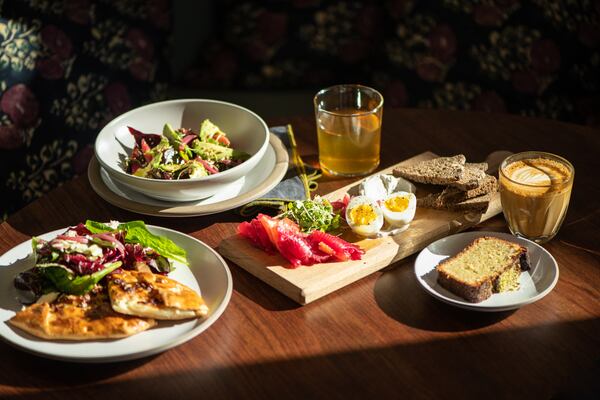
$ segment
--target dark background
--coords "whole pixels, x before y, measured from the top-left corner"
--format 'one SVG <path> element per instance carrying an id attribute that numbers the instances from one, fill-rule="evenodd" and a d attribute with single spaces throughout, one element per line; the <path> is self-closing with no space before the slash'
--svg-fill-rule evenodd
<path id="1" fill-rule="evenodd" d="M 504 113 L 554 119 L 598 128 L 600 124 L 600 0 L 441 0 L 437 1 L 411 0 L 361 1 L 338 0 L 194 1 L 143 0 L 111 1 L 74 0 L 70 1 L 0 0 L 0 191 L 0 216 L 5 217 L 75 175 L 85 173 L 96 134 L 110 120 L 133 107 L 170 98 L 201 97 L 231 101 L 250 108 L 264 117 L 312 114 L 312 96 L 320 88 L 339 83 L 362 83 L 382 91 L 386 107 L 417 107 Z"/>

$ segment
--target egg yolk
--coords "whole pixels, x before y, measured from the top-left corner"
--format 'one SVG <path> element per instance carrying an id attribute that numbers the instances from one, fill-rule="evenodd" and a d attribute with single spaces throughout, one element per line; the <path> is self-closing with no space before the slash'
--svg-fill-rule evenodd
<path id="1" fill-rule="evenodd" d="M 350 218 L 354 224 L 359 225 L 367 225 L 373 222 L 377 217 L 377 216 L 373 208 L 370 204 L 361 204 L 350 210 Z"/>
<path id="2" fill-rule="evenodd" d="M 385 205 L 388 210 L 395 212 L 401 212 L 407 209 L 409 205 L 409 198 L 405 196 L 395 196 L 385 200 Z"/>

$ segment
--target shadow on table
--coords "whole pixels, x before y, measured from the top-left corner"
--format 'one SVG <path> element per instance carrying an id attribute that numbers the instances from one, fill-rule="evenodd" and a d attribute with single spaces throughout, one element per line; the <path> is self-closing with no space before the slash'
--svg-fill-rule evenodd
<path id="1" fill-rule="evenodd" d="M 136 369 L 157 358 L 160 354 L 146 357 L 135 360 L 104 364 L 80 363 L 47 359 L 21 351 L 4 343 L 0 343 L 0 348 L 3 356 L 0 360 L 0 370 L 4 371 L 0 376 L 0 385 L 20 387 L 56 387 L 76 385 L 85 385 L 111 378 Z M 5 373 L 10 369 L 11 373 Z M 11 360 L 9 365 L 7 360 Z M 3 400 L 5 397 L 0 396 Z"/>
<path id="2" fill-rule="evenodd" d="M 121 364 L 79 365 L 48 361 L 24 354 L 20 358 L 10 355 L 17 363 L 7 365 L 6 358 L 0 359 L 0 385 L 5 400 L 28 399 L 62 399 L 179 398 L 263 398 L 299 398 L 457 398 L 466 399 L 499 398 L 590 399 L 600 390 L 600 383 L 595 377 L 600 371 L 598 360 L 598 343 L 591 340 L 589 335 L 600 328 L 598 319 L 537 326 L 482 334 L 460 335 L 460 339 L 444 338 L 426 342 L 404 343 L 386 347 L 361 349 L 321 355 L 248 364 L 236 363 L 235 358 L 229 358 L 231 366 L 209 368 L 223 362 L 221 354 L 180 354 L 155 358 L 147 369 L 136 373 L 143 377 L 127 377 L 124 372 L 142 367 L 149 359 Z M 21 388 L 25 394 L 9 394 L 10 388 Z M 117 379 L 108 379 L 124 374 Z"/>
<path id="3" fill-rule="evenodd" d="M 476 329 L 497 323 L 511 315 L 514 311 L 495 312 L 491 313 L 470 311 L 451 306 L 433 298 L 423 290 L 414 290 L 420 287 L 413 270 L 414 256 L 384 270 L 375 283 L 374 294 L 378 306 L 391 318 L 406 325 L 416 328 L 431 331 L 447 332 L 466 331 Z"/>
<path id="4" fill-rule="evenodd" d="M 234 265 L 230 267 L 234 284 L 234 290 L 251 301 L 255 303 L 264 309 L 271 311 L 286 311 L 300 308 L 301 306 L 278 291 L 265 283 L 240 267 Z"/>

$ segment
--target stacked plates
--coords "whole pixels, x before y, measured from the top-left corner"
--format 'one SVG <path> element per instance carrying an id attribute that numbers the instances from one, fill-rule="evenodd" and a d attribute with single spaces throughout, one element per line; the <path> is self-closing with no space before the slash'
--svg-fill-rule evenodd
<path id="1" fill-rule="evenodd" d="M 117 181 L 101 166 L 96 157 L 92 158 L 88 168 L 88 177 L 91 185 L 95 192 L 108 202 L 120 208 L 142 214 L 155 216 L 176 217 L 183 217 L 207 215 L 221 212 L 239 207 L 260 197 L 275 187 L 281 180 L 287 172 L 289 160 L 287 150 L 283 144 L 275 135 L 271 134 L 268 147 L 264 155 L 258 163 L 249 174 L 225 186 L 223 190 L 210 197 L 199 200 L 187 202 L 172 202 L 155 199 L 147 196 Z"/>
<path id="2" fill-rule="evenodd" d="M 249 110 L 231 103 L 201 99 L 183 99 L 155 103 L 132 110 L 116 118 L 105 126 L 96 138 L 95 155 L 88 167 L 88 176 L 92 187 L 99 195 L 110 203 L 124 209 L 146 215 L 177 217 L 199 216 L 221 212 L 241 206 L 264 195 L 278 184 L 287 172 L 289 159 L 286 148 L 277 137 L 269 133 L 267 126 L 259 116 Z M 134 145 L 133 137 L 128 133 L 128 126 L 147 133 L 160 132 L 165 122 L 178 129 L 178 127 L 197 129 L 204 119 L 209 119 L 227 133 L 234 148 L 250 153 L 250 158 L 239 165 L 219 173 L 203 177 L 178 180 L 151 179 L 127 174 L 123 166 L 124 161 L 132 152 Z"/>

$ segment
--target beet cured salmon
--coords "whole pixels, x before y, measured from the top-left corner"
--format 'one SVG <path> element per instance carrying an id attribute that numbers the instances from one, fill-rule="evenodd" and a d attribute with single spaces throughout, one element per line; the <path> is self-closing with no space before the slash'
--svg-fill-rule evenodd
<path id="1" fill-rule="evenodd" d="M 277 251 L 290 262 L 292 269 L 302 265 L 311 265 L 318 263 L 352 260 L 360 260 L 364 251 L 357 246 L 337 237 L 321 231 L 314 231 L 309 234 L 302 233 L 296 223 L 286 218 L 280 219 L 271 217 L 260 213 L 256 218 L 248 222 L 241 223 L 238 227 L 238 233 L 249 240 L 257 247 L 271 254 Z"/>

